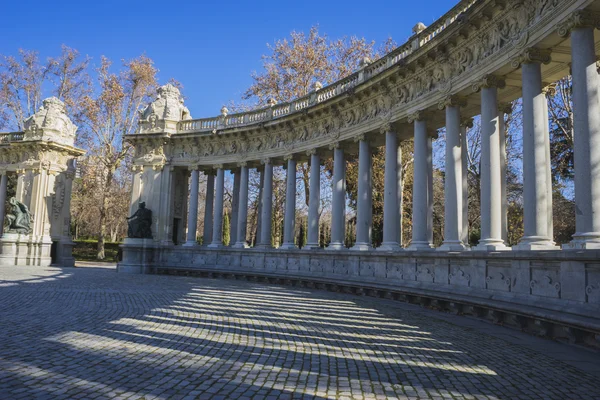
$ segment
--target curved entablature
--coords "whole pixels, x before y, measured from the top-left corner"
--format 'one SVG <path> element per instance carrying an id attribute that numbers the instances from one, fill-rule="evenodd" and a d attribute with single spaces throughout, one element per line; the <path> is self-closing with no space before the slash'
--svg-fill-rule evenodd
<path id="1" fill-rule="evenodd" d="M 289 103 L 271 105 L 267 108 L 239 114 L 228 114 L 224 107 L 221 116 L 203 119 L 189 119 L 189 112 L 178 110 L 174 118 L 162 118 L 145 110 L 137 133 L 125 138 L 136 147 L 135 163 L 139 165 L 203 165 L 207 167 L 213 164 L 235 165 L 240 162 L 257 162 L 265 157 L 281 160 L 290 153 L 306 159 L 306 152 L 316 148 L 326 149 L 336 142 L 351 142 L 356 136 L 391 130 L 397 132 L 400 140 L 412 138 L 412 129 L 405 125 L 416 111 L 426 117 L 430 133 L 433 137 L 437 128 L 444 126 L 443 109 L 448 102 L 460 104 L 463 118 L 480 114 L 478 89 L 494 84 L 500 88 L 498 100 L 503 104 L 521 96 L 520 61 L 556 50 L 557 56 L 545 64 L 542 71 L 544 83 L 548 84 L 568 74 L 569 66 L 562 56 L 568 49 L 568 39 L 560 35 L 561 25 L 568 24 L 574 13 L 587 7 L 592 11 L 598 9 L 592 0 L 463 0 L 429 28 L 415 27 L 416 34 L 405 44 L 373 63 L 366 65 L 350 76 Z M 381 135 L 371 135 L 372 145 L 381 144 Z"/>

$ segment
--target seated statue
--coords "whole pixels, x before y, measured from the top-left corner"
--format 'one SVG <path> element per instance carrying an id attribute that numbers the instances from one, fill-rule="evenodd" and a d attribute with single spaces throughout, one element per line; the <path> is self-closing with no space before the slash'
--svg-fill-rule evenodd
<path id="1" fill-rule="evenodd" d="M 6 215 L 6 219 L 7 229 L 4 231 L 8 233 L 12 233 L 29 234 L 31 231 L 31 224 L 33 219 L 31 214 L 27 206 L 20 202 L 14 197 L 10 197 L 9 201 L 11 212 Z"/>
<path id="2" fill-rule="evenodd" d="M 152 211 L 145 207 L 145 202 L 140 202 L 138 210 L 134 213 L 131 217 L 127 218 L 128 222 L 128 238 L 138 238 L 151 239 L 153 238 L 151 229 L 152 221 Z"/>

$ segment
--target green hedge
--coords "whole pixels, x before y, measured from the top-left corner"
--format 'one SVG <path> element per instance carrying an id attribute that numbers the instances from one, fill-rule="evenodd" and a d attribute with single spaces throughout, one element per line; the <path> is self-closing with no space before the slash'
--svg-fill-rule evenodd
<path id="1" fill-rule="evenodd" d="M 73 250 L 73 255 L 77 261 L 97 261 L 97 240 L 75 240 L 74 243 L 76 244 Z M 105 261 L 114 262 L 118 261 L 117 256 L 118 258 L 119 245 L 120 243 L 109 242 L 105 242 Z"/>

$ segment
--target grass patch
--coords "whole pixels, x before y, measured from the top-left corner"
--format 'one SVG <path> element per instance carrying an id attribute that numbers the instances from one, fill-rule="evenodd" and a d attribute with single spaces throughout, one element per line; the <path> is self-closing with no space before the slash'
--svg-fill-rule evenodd
<path id="1" fill-rule="evenodd" d="M 76 244 L 73 250 L 73 255 L 76 261 L 97 261 L 97 240 L 75 240 L 74 243 Z M 110 262 L 114 262 L 118 261 L 119 243 L 105 242 L 105 261 Z"/>

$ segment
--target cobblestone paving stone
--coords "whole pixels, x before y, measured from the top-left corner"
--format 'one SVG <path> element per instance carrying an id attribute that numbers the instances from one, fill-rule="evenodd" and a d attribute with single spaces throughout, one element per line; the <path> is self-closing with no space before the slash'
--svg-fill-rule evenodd
<path id="1" fill-rule="evenodd" d="M 314 290 L 237 281 L 164 276 L 117 275 L 113 268 L 0 268 L 0 399 L 262 399 L 589 399 L 600 398 L 600 383 L 598 378 L 543 354 L 409 309 L 401 303 Z"/>

